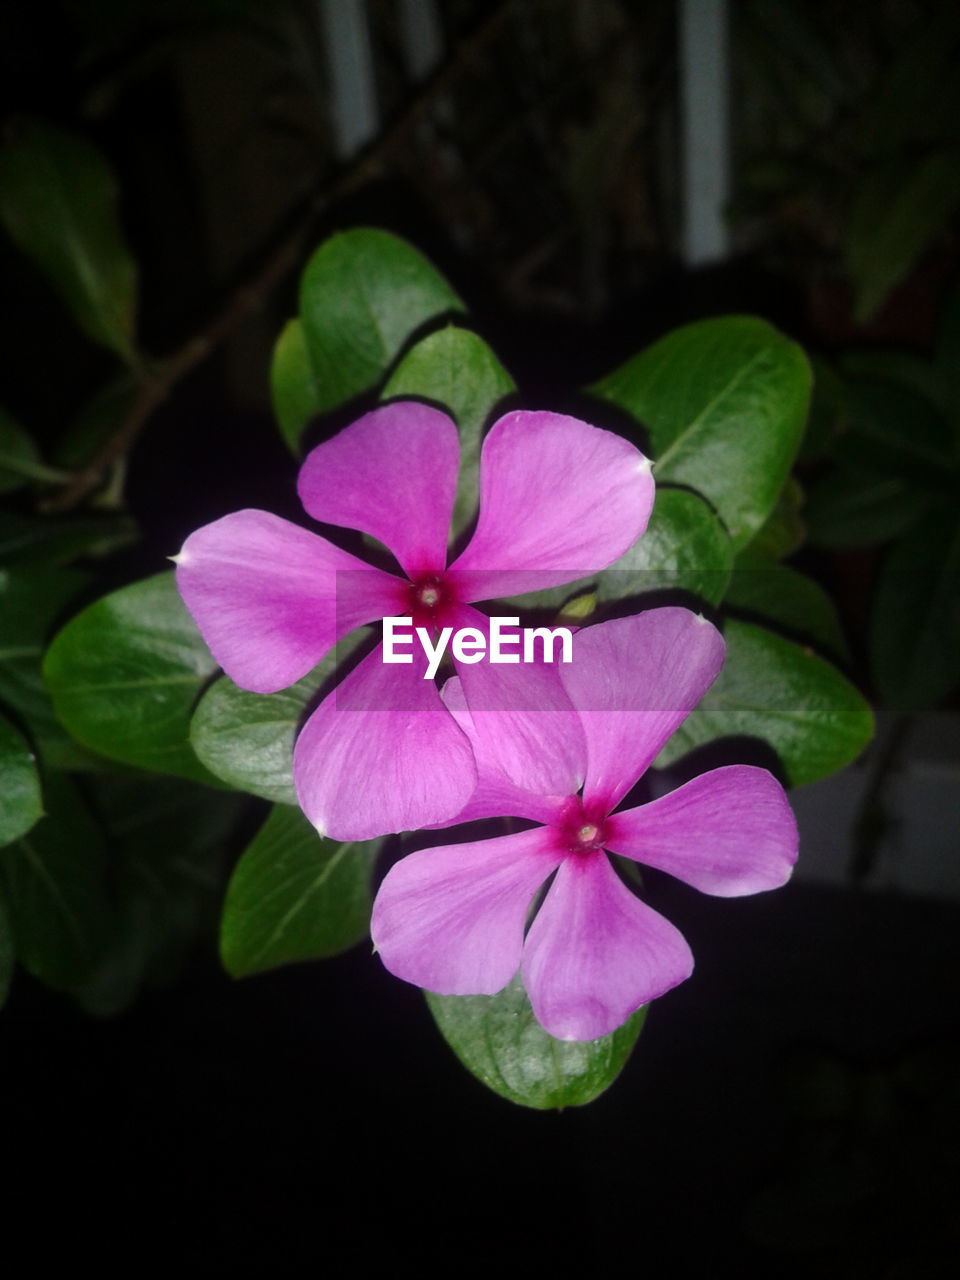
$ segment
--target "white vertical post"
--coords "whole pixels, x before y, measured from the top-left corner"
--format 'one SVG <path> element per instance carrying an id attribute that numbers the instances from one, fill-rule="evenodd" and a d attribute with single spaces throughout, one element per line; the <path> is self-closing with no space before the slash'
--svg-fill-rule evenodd
<path id="1" fill-rule="evenodd" d="M 379 126 L 373 65 L 368 24 L 364 0 L 320 0 L 320 12 L 331 91 L 331 114 L 333 126 L 335 151 L 339 159 L 349 159 L 376 135 Z"/>
<path id="2" fill-rule="evenodd" d="M 679 0 L 679 45 L 682 145 L 683 259 L 691 268 L 719 261 L 729 256 L 730 238 L 724 215 L 730 192 L 728 0 Z"/>

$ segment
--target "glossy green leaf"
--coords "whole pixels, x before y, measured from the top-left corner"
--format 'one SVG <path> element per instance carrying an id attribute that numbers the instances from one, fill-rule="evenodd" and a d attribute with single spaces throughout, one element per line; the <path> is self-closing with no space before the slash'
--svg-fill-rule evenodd
<path id="1" fill-rule="evenodd" d="M 270 376 L 272 397 L 275 414 L 282 436 L 296 455 L 302 433 L 311 418 L 325 409 L 324 396 L 309 355 L 303 325 L 299 319 L 293 318 L 285 325 L 274 348 Z"/>
<path id="2" fill-rule="evenodd" d="M 41 465 L 40 454 L 31 436 L 4 410 L 0 407 L 0 494 L 11 492 L 23 486 L 28 480 L 36 475 L 36 468 Z"/>
<path id="3" fill-rule="evenodd" d="M 242 857 L 229 884 L 222 920 L 221 953 L 225 969 L 237 978 L 291 963 L 331 956 L 352 947 L 367 935 L 371 906 L 371 876 L 382 841 L 337 843 L 319 836 L 298 809 L 276 806 Z"/>
<path id="4" fill-rule="evenodd" d="M 4 716 L 0 715 L 0 848 L 25 835 L 42 815 L 43 808 L 40 785 L 33 754 L 22 737 Z"/>
<path id="5" fill-rule="evenodd" d="M 134 361 L 134 322 L 136 302 L 136 267 L 125 242 L 117 214 L 117 192 L 113 174 L 101 153 L 84 139 L 37 121 L 19 127 L 12 141 L 0 151 L 0 217 L 13 241 L 44 273 L 62 297 L 80 328 L 93 340 L 111 348 L 128 361 Z"/>
<path id="6" fill-rule="evenodd" d="M 853 761 L 870 741 L 874 727 L 872 711 L 858 692 L 833 666 L 810 651 L 762 627 L 730 619 L 724 630 L 728 650 L 725 665 L 711 689 L 666 745 L 654 764 L 665 767 L 694 747 L 722 738 L 738 735 L 760 739 L 778 754 L 790 785 L 801 785 L 832 775 Z"/>
<path id="7" fill-rule="evenodd" d="M 758 620 L 796 640 L 810 644 L 831 658 L 849 661 L 849 651 L 836 609 L 831 599 L 817 582 L 796 570 L 748 549 L 737 559 L 725 599 L 726 607 L 750 619 Z"/>
<path id="8" fill-rule="evenodd" d="M 535 1109 L 559 1109 L 587 1104 L 612 1085 L 624 1066 L 644 1023 L 646 1007 L 639 1010 L 613 1034 L 591 1042 L 560 1041 L 550 1036 L 536 1020 L 518 974 L 506 989 L 493 996 L 443 996 L 427 993 L 427 1003 L 445 1040 L 468 1070 L 487 1087 L 508 1100 Z"/>
<path id="9" fill-rule="evenodd" d="M 292 753 L 298 725 L 306 704 L 316 687 L 306 679 L 278 693 L 262 695 L 242 690 L 225 676 L 213 684 L 203 695 L 192 717 L 190 728 L 190 740 L 196 756 L 209 771 L 230 786 L 276 802 L 297 804 L 292 778 Z"/>
<path id="10" fill-rule="evenodd" d="M 58 716 L 77 741 L 111 759 L 139 767 L 210 782 L 211 776 L 195 757 L 188 741 L 190 714 L 203 684 L 217 668 L 176 590 L 172 574 L 167 572 L 123 588 L 88 606 L 58 633 L 44 659 L 44 678 Z"/>
<path id="11" fill-rule="evenodd" d="M 202 695 L 191 720 L 190 741 L 199 760 L 218 778 L 234 787 L 275 802 L 297 804 L 292 777 L 293 745 L 308 703 L 327 681 L 333 681 L 339 668 L 371 634 L 362 629 L 337 644 L 313 671 L 290 688 L 266 696 L 242 690 L 224 675 Z"/>
<path id="12" fill-rule="evenodd" d="M 9 992 L 15 964 L 15 956 L 11 924 L 2 887 L 2 876 L 0 876 L 0 1010 L 5 1003 Z"/>
<path id="13" fill-rule="evenodd" d="M 900 709 L 930 708 L 960 681 L 960 520 L 955 509 L 933 511 L 888 550 L 876 587 L 870 637 L 872 661 L 878 689 L 884 702 Z"/>
<path id="14" fill-rule="evenodd" d="M 680 589 L 716 605 L 722 600 L 734 559 L 731 541 L 724 528 L 705 501 L 689 491 L 659 487 L 656 492 L 654 509 L 646 532 L 623 557 L 598 576 L 597 594 L 600 601 L 618 600 L 656 590 Z"/>
<path id="15" fill-rule="evenodd" d="M 381 394 L 383 400 L 412 397 L 429 400 L 445 408 L 457 422 L 461 449 L 460 470 L 451 533 L 455 538 L 475 516 L 479 498 L 479 457 L 485 428 L 499 402 L 515 390 L 515 384 L 486 343 L 474 333 L 451 325 L 430 334 L 409 350 L 392 373 Z"/>
<path id="16" fill-rule="evenodd" d="M 768 516 L 780 494 L 801 439 L 810 395 L 810 367 L 800 348 L 762 320 L 739 316 L 698 322 L 672 332 L 636 356 L 593 387 L 593 392 L 632 414 L 649 433 L 657 480 L 691 488 L 706 498 L 723 519 L 737 549 L 746 544 Z"/>
<path id="17" fill-rule="evenodd" d="M 316 385 L 316 412 L 326 412 L 369 390 L 384 376 L 409 339 L 422 327 L 463 309 L 461 301 L 440 274 L 407 242 L 384 231 L 359 227 L 333 236 L 318 248 L 308 262 L 301 281 L 300 318 Z"/>
<path id="18" fill-rule="evenodd" d="M 104 857 L 100 836 L 74 785 L 63 775 L 50 775 L 44 780 L 47 813 L 25 837 L 4 849 L 0 858 L 0 876 L 5 890 L 17 956 L 21 964 L 38 979 L 54 987 L 69 989 L 82 983 L 90 974 L 102 951 L 110 928 L 104 878 Z"/>
<path id="19" fill-rule="evenodd" d="M 49 516 L 26 517 L 4 512 L 0 514 L 0 565 L 13 567 L 32 566 L 63 566 L 82 558 L 101 558 L 137 541 L 140 535 L 136 524 L 126 515 L 53 517 Z"/>
<path id="20" fill-rule="evenodd" d="M 71 570 L 0 570 L 0 702 L 13 709 L 28 731 L 33 746 L 49 768 L 82 767 L 81 751 L 59 723 L 42 680 L 41 663 L 44 647 L 58 618 L 88 581 L 87 575 Z"/>
<path id="21" fill-rule="evenodd" d="M 854 315 L 861 324 L 874 315 L 893 287 L 903 279 L 936 235 L 942 232 L 960 202 L 960 150 L 952 146 L 918 159 L 912 149 L 902 158 L 880 165 L 858 184 L 856 198 L 847 218 L 844 251 L 846 265 L 855 286 Z"/>

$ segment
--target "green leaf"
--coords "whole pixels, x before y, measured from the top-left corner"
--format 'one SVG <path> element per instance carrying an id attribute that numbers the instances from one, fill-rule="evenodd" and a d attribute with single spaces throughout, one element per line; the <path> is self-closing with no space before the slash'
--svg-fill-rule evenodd
<path id="1" fill-rule="evenodd" d="M 877 545 L 897 536 L 913 525 L 929 510 L 932 500 L 931 495 L 918 489 L 906 479 L 879 476 L 840 465 L 811 489 L 805 509 L 805 515 L 811 544 L 828 547 L 861 547 Z"/>
<path id="2" fill-rule="evenodd" d="M 31 436 L 4 410 L 0 407 L 0 494 L 11 492 L 25 484 L 27 480 L 35 476 L 38 467 L 42 469 L 40 454 Z"/>
<path id="3" fill-rule="evenodd" d="M 99 835 L 75 787 L 62 775 L 50 775 L 45 781 L 48 816 L 41 819 L 27 836 L 5 849 L 0 857 L 0 873 L 6 892 L 17 956 L 25 968 L 41 981 L 58 988 L 70 989 L 85 981 L 101 953 L 109 926 L 104 884 L 104 857 Z"/>
<path id="4" fill-rule="evenodd" d="M 949 147 L 917 160 L 912 149 L 904 157 L 879 165 L 858 184 L 856 198 L 847 218 L 844 251 L 846 265 L 855 286 L 854 317 L 861 324 L 872 318 L 889 293 L 907 274 L 935 236 L 942 232 L 960 201 L 960 149 Z"/>
<path id="5" fill-rule="evenodd" d="M 242 690 L 225 676 L 215 682 L 201 697 L 190 724 L 190 742 L 199 760 L 215 776 L 231 786 L 272 801 L 288 804 L 298 803 L 292 779 L 292 758 L 294 741 L 308 703 L 371 633 L 362 629 L 338 643 L 310 673 L 295 684 L 275 694 L 263 695 Z"/>
<path id="6" fill-rule="evenodd" d="M 631 413 L 649 431 L 657 481 L 692 488 L 708 500 L 726 524 L 737 550 L 747 543 L 762 525 L 780 494 L 801 439 L 810 395 L 811 370 L 801 349 L 763 321 L 749 316 L 706 320 L 676 330 L 636 356 L 593 387 L 594 393 Z"/>
<path id="7" fill-rule="evenodd" d="M 726 663 L 712 688 L 667 744 L 654 764 L 664 768 L 696 746 L 729 736 L 747 736 L 766 742 L 779 756 L 791 786 L 801 785 L 832 775 L 853 761 L 870 741 L 874 727 L 872 711 L 858 692 L 833 666 L 806 649 L 757 625 L 731 620 L 725 626 Z"/>
<path id="8" fill-rule="evenodd" d="M 500 1096 L 524 1106 L 542 1110 L 584 1105 L 606 1090 L 619 1075 L 641 1030 L 647 1007 L 639 1009 L 613 1034 L 590 1042 L 560 1041 L 550 1036 L 536 1020 L 518 974 L 506 989 L 493 996 L 441 996 L 426 992 L 427 1003 L 442 1035 L 459 1059 L 478 1080 Z"/>
<path id="9" fill-rule="evenodd" d="M 303 326 L 299 319 L 295 318 L 287 322 L 280 334 L 274 349 L 270 375 L 273 406 L 281 434 L 296 455 L 302 433 L 309 420 L 324 410 L 324 397 L 310 358 Z"/>
<path id="10" fill-rule="evenodd" d="M 0 512 L 0 565 L 17 566 L 62 566 L 81 558 L 100 558 L 137 541 L 140 535 L 137 526 L 129 517 L 121 515 L 54 518 L 49 516 L 25 517 Z"/>
<path id="11" fill-rule="evenodd" d="M 90 605 L 65 626 L 51 644 L 44 661 L 44 678 L 60 720 L 79 742 L 109 758 L 143 768 L 212 782 L 212 777 L 196 758 L 188 742 L 190 714 L 201 687 L 217 667 L 180 599 L 170 572 L 127 586 Z"/>
<path id="12" fill-rule="evenodd" d="M 716 605 L 723 598 L 733 562 L 733 552 L 729 536 L 706 502 L 695 494 L 685 490 L 657 487 L 654 507 L 647 530 L 623 557 L 598 576 L 597 599 L 604 602 L 669 588 L 681 589 Z"/>
<path id="13" fill-rule="evenodd" d="M 2 882 L 0 882 L 0 1009 L 5 1004 L 9 991 L 15 965 L 15 956 L 11 924 L 2 888 Z"/>
<path id="14" fill-rule="evenodd" d="M 371 905 L 371 876 L 382 841 L 378 840 L 340 844 L 320 836 L 297 809 L 276 807 L 244 853 L 229 884 L 222 921 L 221 953 L 225 969 L 238 978 L 290 963 L 332 956 L 353 946 L 367 935 Z"/>
<path id="15" fill-rule="evenodd" d="M 58 466 L 78 470 L 91 462 L 103 447 L 117 432 L 127 415 L 142 386 L 142 380 L 129 370 L 124 370 L 100 389 L 69 424 L 55 446 L 53 457 Z"/>
<path id="16" fill-rule="evenodd" d="M 41 790 L 33 755 L 25 741 L 5 717 L 0 714 L 0 846 L 6 845 L 19 838 L 32 828 L 43 812 Z"/>
<path id="17" fill-rule="evenodd" d="M 905 350 L 884 349 L 856 349 L 845 352 L 841 359 L 841 367 L 844 374 L 855 382 L 879 383 L 885 389 L 891 384 L 910 393 L 924 402 L 924 411 L 929 413 L 929 406 L 935 406 L 940 413 L 946 412 L 949 402 L 946 393 L 944 372 L 936 363 Z M 881 400 L 881 407 L 888 408 L 886 400 Z"/>
<path id="18" fill-rule="evenodd" d="M 0 701 L 15 710 L 29 732 L 33 745 L 48 767 L 80 767 L 83 762 L 78 756 L 79 751 L 57 720 L 42 680 L 41 661 L 46 640 L 58 617 L 88 581 L 87 575 L 70 570 L 48 570 L 37 572 L 0 570 Z"/>
<path id="19" fill-rule="evenodd" d="M 440 274 L 408 242 L 381 230 L 357 228 L 333 236 L 318 248 L 308 262 L 301 281 L 300 314 L 308 354 L 313 370 L 316 395 L 315 412 L 326 412 L 353 399 L 379 382 L 411 337 L 426 324 L 463 309 L 461 301 Z M 286 353 L 295 365 L 295 351 Z"/>
<path id="20" fill-rule="evenodd" d="M 136 300 L 136 267 L 123 236 L 118 217 L 116 183 L 105 158 L 88 141 L 37 121 L 19 127 L 15 139 L 0 151 L 0 217 L 13 241 L 41 269 L 62 297 L 80 328 L 94 341 L 110 347 L 129 363 L 135 362 L 134 327 Z"/>
<path id="21" fill-rule="evenodd" d="M 813 383 L 810 409 L 799 455 L 801 462 L 816 461 L 831 454 L 845 413 L 846 384 L 829 362 L 821 357 L 813 356 L 811 360 Z"/>
<path id="22" fill-rule="evenodd" d="M 901 709 L 931 708 L 960 681 L 960 522 L 954 509 L 932 512 L 889 549 L 880 573 L 875 593 L 870 638 L 872 663 L 879 692 L 885 703 Z"/>
<path id="23" fill-rule="evenodd" d="M 412 397 L 430 400 L 447 409 L 457 423 L 461 450 L 459 479 L 451 531 L 452 537 L 459 535 L 476 514 L 479 497 L 479 461 L 484 431 L 496 405 L 515 390 L 515 384 L 486 343 L 474 333 L 451 325 L 432 333 L 411 348 L 395 368 L 381 394 L 381 400 Z"/>
<path id="24" fill-rule="evenodd" d="M 292 753 L 297 730 L 305 706 L 315 689 L 308 677 L 287 689 L 270 695 L 252 693 L 241 689 L 224 676 L 213 684 L 203 695 L 193 715 L 190 727 L 190 740 L 196 756 L 209 771 L 228 785 L 266 799 L 292 805 L 297 803 L 292 777 Z"/>
<path id="25" fill-rule="evenodd" d="M 930 399 L 913 389 L 890 382 L 855 379 L 848 383 L 846 395 L 847 428 L 839 444 L 836 457 L 876 474 L 903 476 L 936 488 L 943 468 L 955 465 L 953 433 L 950 426 Z"/>
<path id="26" fill-rule="evenodd" d="M 803 489 L 795 477 L 789 476 L 772 512 L 744 550 L 750 553 L 778 560 L 784 558 L 799 549 L 806 537 L 806 526 L 801 514 L 805 501 Z"/>
<path id="27" fill-rule="evenodd" d="M 794 569 L 753 551 L 751 547 L 737 558 L 725 601 L 726 606 L 736 612 L 759 620 L 794 639 L 808 643 L 833 658 L 849 662 L 850 654 L 834 603 L 817 582 Z"/>
<path id="28" fill-rule="evenodd" d="M 99 963 L 73 995 L 87 1012 L 110 1017 L 131 1003 L 141 986 L 165 985 L 178 976 L 198 937 L 215 935 L 223 891 L 222 869 L 226 846 L 245 801 L 178 778 L 97 775 L 87 785 L 106 833 L 108 852 L 107 883 L 112 907 L 110 932 Z"/>

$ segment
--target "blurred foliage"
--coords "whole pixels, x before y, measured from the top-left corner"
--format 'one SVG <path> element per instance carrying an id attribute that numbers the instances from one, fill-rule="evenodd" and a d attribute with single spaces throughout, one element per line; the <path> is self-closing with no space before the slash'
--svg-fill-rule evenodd
<path id="1" fill-rule="evenodd" d="M 817 414 L 819 467 L 804 513 L 812 544 L 842 552 L 848 549 L 873 551 L 879 561 L 872 587 L 867 638 L 869 660 L 878 695 L 885 705 L 904 711 L 933 707 L 960 684 L 960 368 L 953 356 L 959 292 L 954 294 L 943 311 L 934 360 L 899 350 L 851 350 L 843 354 L 824 381 Z"/>
<path id="2" fill-rule="evenodd" d="M 854 320 L 862 325 L 874 318 L 893 288 L 904 281 L 927 250 L 955 246 L 955 215 L 960 205 L 960 84 L 955 73 L 960 45 L 960 10 L 948 0 L 880 5 L 859 0 L 839 6 L 826 0 L 744 0 L 735 7 L 736 101 L 735 116 L 740 159 L 735 216 L 745 236 L 767 246 L 784 268 L 797 276 L 831 277 L 852 286 Z"/>

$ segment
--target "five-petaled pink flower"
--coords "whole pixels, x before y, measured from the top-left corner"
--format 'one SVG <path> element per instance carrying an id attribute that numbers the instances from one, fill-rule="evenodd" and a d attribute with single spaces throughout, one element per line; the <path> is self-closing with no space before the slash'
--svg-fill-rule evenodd
<path id="1" fill-rule="evenodd" d="M 676 928 L 636 897 L 618 876 L 605 849 L 670 873 L 706 893 L 735 897 L 781 886 L 790 876 L 797 852 L 797 827 L 783 789 L 766 769 L 735 765 L 716 769 L 641 807 L 613 812 L 717 676 L 724 660 L 725 642 L 711 623 L 683 608 L 662 608 L 580 630 L 575 637 L 573 662 L 559 671 L 576 712 L 559 722 L 533 711 L 526 714 L 526 737 L 540 752 L 514 750 L 518 712 L 505 732 L 502 711 L 469 709 L 459 679 L 444 685 L 443 698 L 473 744 L 479 774 L 476 792 L 456 821 L 507 815 L 544 825 L 477 842 L 423 849 L 399 861 L 385 877 L 374 906 L 371 936 L 390 972 L 440 995 L 494 994 L 507 985 L 519 968 L 536 1017 L 549 1033 L 560 1039 L 591 1040 L 613 1031 L 636 1009 L 686 979 L 694 968 L 690 948 Z M 555 871 L 555 876 L 526 934 L 525 925 L 536 894 Z"/>
<path id="2" fill-rule="evenodd" d="M 412 617 L 416 626 L 484 627 L 487 619 L 469 604 L 564 583 L 609 566 L 643 533 L 653 504 L 653 481 L 649 462 L 626 440 L 578 420 L 550 412 L 511 412 L 491 427 L 481 452 L 479 513 L 475 533 L 464 551 L 447 567 L 447 545 L 459 463 L 458 429 L 446 414 L 418 402 L 400 401 L 375 409 L 309 453 L 299 474 L 298 491 L 306 511 L 318 521 L 363 531 L 387 545 L 405 576 L 375 569 L 320 536 L 265 511 L 242 509 L 191 533 L 177 559 L 177 587 L 214 657 L 238 686 L 265 694 L 287 687 L 308 673 L 343 635 L 385 616 Z M 444 705 L 415 648 L 412 665 L 387 665 L 379 645 L 317 707 L 299 735 L 294 754 L 294 778 L 301 807 L 319 831 L 338 840 L 358 839 L 448 821 L 464 807 L 478 780 L 469 738 Z M 516 668 L 458 665 L 470 705 L 512 705 Z M 541 706 L 569 716 L 569 705 L 554 668 L 530 668 L 527 682 Z"/>

